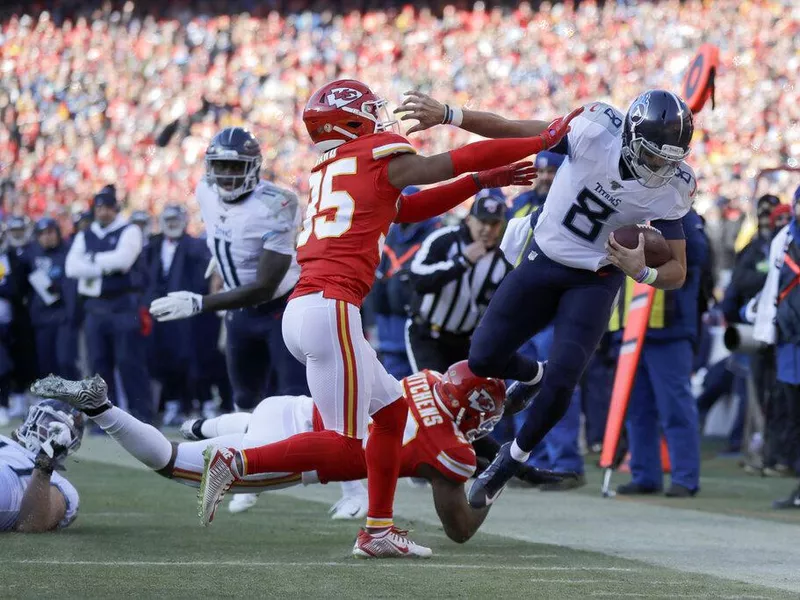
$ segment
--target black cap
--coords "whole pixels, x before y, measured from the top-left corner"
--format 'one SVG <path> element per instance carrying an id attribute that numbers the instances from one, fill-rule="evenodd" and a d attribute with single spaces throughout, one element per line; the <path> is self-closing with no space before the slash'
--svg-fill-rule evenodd
<path id="1" fill-rule="evenodd" d="M 93 202 L 93 207 L 102 206 L 107 206 L 111 208 L 118 208 L 117 201 L 114 185 L 107 185 L 99 193 L 95 195 Z"/>
<path id="2" fill-rule="evenodd" d="M 491 189 L 486 189 L 480 191 L 476 196 L 469 213 L 471 215 L 482 221 L 502 221 L 506 219 L 506 207 L 504 195 L 499 190 Z"/>

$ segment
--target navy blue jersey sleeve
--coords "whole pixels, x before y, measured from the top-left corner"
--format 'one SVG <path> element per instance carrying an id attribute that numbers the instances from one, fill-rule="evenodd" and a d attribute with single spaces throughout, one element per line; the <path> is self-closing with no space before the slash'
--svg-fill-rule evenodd
<path id="1" fill-rule="evenodd" d="M 661 219 L 663 220 L 658 220 L 652 221 L 651 225 L 660 231 L 666 240 L 682 240 L 686 238 L 681 219 L 669 220 Z"/>

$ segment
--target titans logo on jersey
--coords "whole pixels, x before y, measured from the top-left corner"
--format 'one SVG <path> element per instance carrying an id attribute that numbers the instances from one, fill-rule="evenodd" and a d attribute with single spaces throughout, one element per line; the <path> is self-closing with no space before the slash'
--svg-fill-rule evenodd
<path id="1" fill-rule="evenodd" d="M 279 187 L 267 181 L 261 181 L 245 199 L 235 203 L 223 202 L 205 181 L 201 181 L 196 191 L 196 196 L 207 231 L 207 244 L 217 263 L 217 269 L 223 280 L 226 291 L 255 281 L 259 259 L 263 249 L 292 256 L 292 261 L 289 269 L 275 292 L 276 298 L 287 294 L 298 281 L 300 270 L 296 260 L 295 238 L 300 222 L 300 216 L 297 195 L 290 190 Z"/>
<path id="2" fill-rule="evenodd" d="M 682 162 L 667 186 L 656 188 L 646 188 L 635 179 L 623 179 L 620 169 L 622 139 L 623 113 L 608 105 L 600 102 L 587 105 L 583 114 L 573 121 L 567 137 L 568 155 L 557 173 L 535 228 L 535 238 L 539 247 L 549 258 L 567 266 L 595 271 L 608 264 L 605 244 L 610 233 L 621 226 L 653 220 L 678 220 L 689 211 L 696 186 L 693 170 Z"/>

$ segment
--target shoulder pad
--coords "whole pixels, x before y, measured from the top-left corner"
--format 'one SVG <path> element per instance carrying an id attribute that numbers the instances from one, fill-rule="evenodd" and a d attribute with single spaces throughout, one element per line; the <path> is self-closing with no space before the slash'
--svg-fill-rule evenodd
<path id="1" fill-rule="evenodd" d="M 416 154 L 416 150 L 404 136 L 397 134 L 388 132 L 384 132 L 373 136 L 371 151 L 373 160 L 378 160 L 396 154 L 402 154 L 407 153 Z"/>
<path id="2" fill-rule="evenodd" d="M 295 226 L 295 220 L 299 207 L 299 202 L 297 194 L 291 190 L 283 188 L 268 182 L 262 182 L 254 192 L 254 197 L 265 207 L 267 219 L 271 222 L 272 231 L 288 231 Z"/>
<path id="3" fill-rule="evenodd" d="M 676 168 L 676 174 L 670 179 L 669 184 L 679 192 L 683 198 L 690 199 L 695 195 L 697 187 L 695 174 L 692 168 L 687 164 L 683 162 Z"/>
<path id="4" fill-rule="evenodd" d="M 602 102 L 594 102 L 586 105 L 581 117 L 591 122 L 600 124 L 608 131 L 615 136 L 619 135 L 624 121 L 624 114 L 617 109 L 610 105 Z"/>

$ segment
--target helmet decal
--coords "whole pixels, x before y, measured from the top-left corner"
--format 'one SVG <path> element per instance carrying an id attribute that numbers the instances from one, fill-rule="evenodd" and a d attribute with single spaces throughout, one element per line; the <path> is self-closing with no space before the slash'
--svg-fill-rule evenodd
<path id="1" fill-rule="evenodd" d="M 362 97 L 362 92 L 348 87 L 338 87 L 330 90 L 326 96 L 326 102 L 330 105 L 339 108 L 348 105 Z"/>

